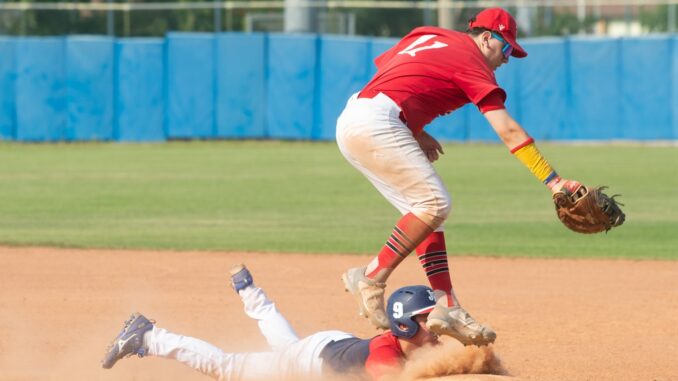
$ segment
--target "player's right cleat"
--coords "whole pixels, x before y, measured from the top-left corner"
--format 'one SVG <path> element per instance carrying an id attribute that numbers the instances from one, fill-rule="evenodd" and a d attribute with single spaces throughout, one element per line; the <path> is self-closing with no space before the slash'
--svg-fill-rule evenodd
<path id="1" fill-rule="evenodd" d="M 496 338 L 496 333 L 490 328 L 477 323 L 469 313 L 459 306 L 445 307 L 437 304 L 428 316 L 426 325 L 428 329 L 437 334 L 442 335 L 447 335 L 453 337 L 465 345 L 477 345 L 475 346 L 487 345 L 494 342 Z"/>
<path id="2" fill-rule="evenodd" d="M 143 347 L 143 338 L 144 334 L 153 328 L 154 321 L 148 319 L 139 313 L 135 313 L 126 321 L 122 330 L 110 345 L 102 362 L 102 367 L 106 369 L 112 368 L 118 360 L 135 354 L 142 358 L 146 353 L 146 348 Z"/>
<path id="3" fill-rule="evenodd" d="M 242 290 L 252 285 L 253 285 L 253 278 L 250 272 L 244 264 L 239 264 L 231 268 L 230 272 L 231 280 L 231 287 L 238 293 Z"/>
<path id="4" fill-rule="evenodd" d="M 365 276 L 365 267 L 352 268 L 342 275 L 342 279 L 346 290 L 352 294 L 358 303 L 360 315 L 369 319 L 374 326 L 381 329 L 388 329 L 390 324 L 385 311 L 384 295 L 385 291 L 385 283 L 380 283 L 370 279 Z"/>

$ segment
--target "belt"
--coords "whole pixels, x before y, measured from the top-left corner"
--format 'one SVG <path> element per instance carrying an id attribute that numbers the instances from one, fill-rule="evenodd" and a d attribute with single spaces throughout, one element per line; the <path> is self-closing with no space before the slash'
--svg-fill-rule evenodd
<path id="1" fill-rule="evenodd" d="M 368 91 L 363 91 L 359 92 L 358 97 L 359 99 L 362 98 L 372 99 L 373 98 L 380 93 L 381 93 L 381 91 L 373 90 L 366 90 Z M 407 125 L 407 121 L 402 111 L 400 111 L 398 116 L 401 121 L 406 125 Z"/>

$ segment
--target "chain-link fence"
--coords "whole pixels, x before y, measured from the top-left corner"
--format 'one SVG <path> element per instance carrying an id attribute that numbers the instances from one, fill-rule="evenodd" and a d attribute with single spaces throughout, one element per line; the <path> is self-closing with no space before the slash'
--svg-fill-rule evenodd
<path id="1" fill-rule="evenodd" d="M 377 36 L 400 36 L 419 25 L 437 25 L 454 29 L 464 29 L 467 20 L 481 9 L 492 6 L 503 6 L 515 15 L 523 36 L 558 36 L 576 34 L 621 35 L 636 35 L 648 33 L 676 33 L 677 27 L 678 0 L 539 0 L 473 1 L 430 0 L 408 1 L 263 1 L 216 1 L 212 2 L 174 1 L 134 1 L 94 0 L 90 2 L 45 1 L 41 2 L 0 2 L 0 35 L 42 35 L 93 34 L 113 35 L 118 37 L 161 36 L 170 31 L 212 32 L 217 31 L 262 31 L 275 32 L 285 30 L 285 13 L 292 6 L 303 9 L 312 9 L 313 27 L 312 32 Z"/>

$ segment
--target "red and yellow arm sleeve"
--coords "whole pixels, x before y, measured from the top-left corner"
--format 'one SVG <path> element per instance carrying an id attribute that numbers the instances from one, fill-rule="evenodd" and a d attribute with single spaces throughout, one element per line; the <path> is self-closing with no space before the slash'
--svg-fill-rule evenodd
<path id="1" fill-rule="evenodd" d="M 546 160 L 536 147 L 532 138 L 528 138 L 526 141 L 511 149 L 511 153 L 523 163 L 532 173 L 536 177 L 546 185 L 551 188 L 561 180 L 560 176 L 555 171 Z"/>

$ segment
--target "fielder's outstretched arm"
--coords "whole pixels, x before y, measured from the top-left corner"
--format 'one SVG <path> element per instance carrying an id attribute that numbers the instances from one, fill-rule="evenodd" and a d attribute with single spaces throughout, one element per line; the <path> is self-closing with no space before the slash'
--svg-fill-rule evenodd
<path id="1" fill-rule="evenodd" d="M 527 133 L 509 114 L 505 109 L 499 109 L 485 112 L 484 115 L 502 141 L 517 158 L 543 183 L 554 193 L 560 190 L 566 182 L 561 178 L 546 160 L 536 147 L 534 141 Z"/>

